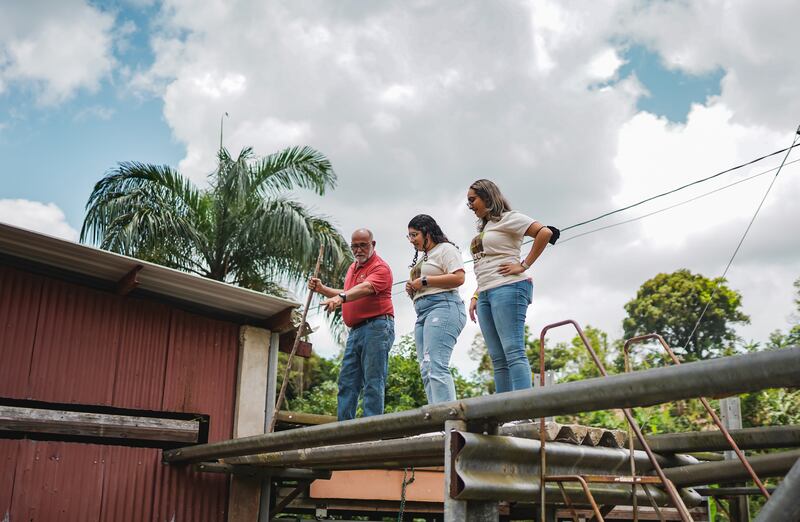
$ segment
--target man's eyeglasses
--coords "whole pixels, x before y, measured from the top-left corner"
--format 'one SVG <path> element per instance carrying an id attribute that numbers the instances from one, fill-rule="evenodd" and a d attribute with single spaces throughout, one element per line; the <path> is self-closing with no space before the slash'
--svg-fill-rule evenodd
<path id="1" fill-rule="evenodd" d="M 371 245 L 371 243 L 367 243 L 363 242 L 361 243 L 351 243 L 350 247 L 352 251 L 361 250 L 368 250 Z"/>

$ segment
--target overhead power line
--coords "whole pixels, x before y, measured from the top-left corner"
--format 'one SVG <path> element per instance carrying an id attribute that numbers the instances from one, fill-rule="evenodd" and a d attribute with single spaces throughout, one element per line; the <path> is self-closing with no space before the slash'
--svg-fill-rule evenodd
<path id="1" fill-rule="evenodd" d="M 776 180 L 787 160 L 792 148 L 794 147 L 800 135 L 800 127 L 799 125 L 793 138 L 792 145 L 785 150 L 786 154 L 767 188 L 752 217 L 733 252 L 719 280 L 723 281 L 748 234 L 764 203 L 774 185 Z M 714 289 L 711 296 L 706 303 L 692 330 L 688 336 L 683 347 L 685 351 L 715 296 L 720 285 L 714 285 Z"/>
<path id="2" fill-rule="evenodd" d="M 800 160 L 786 161 L 791 150 L 800 145 L 794 142 L 791 146 L 784 148 L 737 165 L 711 175 L 701 178 L 667 191 L 654 195 L 617 209 L 602 214 L 596 217 L 579 222 L 561 229 L 562 232 L 579 227 L 636 207 L 648 202 L 676 193 L 680 191 L 754 164 L 785 152 L 786 154 L 780 166 L 766 170 L 752 176 L 748 177 L 699 195 L 679 203 L 633 218 L 601 227 L 562 239 L 559 244 L 563 243 L 598 232 L 633 222 L 667 211 L 761 176 L 776 170 L 779 172 L 783 166 L 800 162 Z M 409 280 L 406 279 L 393 283 L 393 287 L 405 284 Z M 530 244 L 532 239 L 524 240 L 523 245 Z M 403 291 L 395 291 L 392 295 L 400 295 Z M 465 261 L 465 265 L 473 263 L 472 259 Z"/>
<path id="3" fill-rule="evenodd" d="M 715 178 L 756 163 L 763 160 L 782 153 L 789 151 L 799 144 L 792 144 L 791 146 L 760 157 L 700 179 L 659 194 L 644 199 L 629 205 L 605 213 L 593 218 L 562 228 L 562 232 L 574 228 L 591 223 L 612 215 L 635 207 L 662 197 L 675 193 L 679 191 Z"/>

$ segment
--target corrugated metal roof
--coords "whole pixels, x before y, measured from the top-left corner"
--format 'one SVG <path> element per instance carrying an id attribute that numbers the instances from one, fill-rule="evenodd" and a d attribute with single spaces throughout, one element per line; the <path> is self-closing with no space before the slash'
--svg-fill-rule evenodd
<path id="1" fill-rule="evenodd" d="M 230 314 L 235 314 L 256 319 L 266 319 L 288 308 L 300 306 L 296 302 L 204 278 L 118 254 L 0 223 L 0 253 L 108 282 L 116 283 L 138 265 L 143 267 L 138 276 L 139 284 L 137 288 L 154 294 Z"/>

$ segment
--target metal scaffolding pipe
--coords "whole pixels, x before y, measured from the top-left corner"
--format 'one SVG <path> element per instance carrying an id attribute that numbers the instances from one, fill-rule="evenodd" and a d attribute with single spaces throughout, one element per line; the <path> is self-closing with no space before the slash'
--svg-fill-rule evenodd
<path id="1" fill-rule="evenodd" d="M 739 461 L 732 460 L 727 461 L 704 463 L 687 466 L 668 468 L 664 470 L 667 477 L 680 487 L 694 486 L 727 482 L 734 482 L 749 479 L 749 475 Z M 763 455 L 752 456 L 748 459 L 754 469 L 760 476 L 769 477 L 784 476 L 800 456 L 800 450 L 787 451 Z"/>
<path id="2" fill-rule="evenodd" d="M 763 506 L 755 522 L 784 521 L 796 521 L 800 520 L 800 497 L 797 492 L 800 491 L 800 458 L 792 467 L 768 502 Z"/>
<path id="3" fill-rule="evenodd" d="M 302 463 L 302 467 L 321 467 L 349 465 L 364 463 L 377 463 L 393 461 L 402 462 L 413 462 L 422 459 L 438 459 L 437 464 L 442 466 L 444 451 L 444 433 L 438 433 L 430 435 L 382 441 L 377 441 L 294 450 L 290 450 L 224 459 L 227 464 L 278 467 L 296 467 Z"/>
<path id="4" fill-rule="evenodd" d="M 645 406 L 705 395 L 744 393 L 770 387 L 784 387 L 800 385 L 800 348 L 794 347 L 776 351 L 759 352 L 599 378 L 591 379 L 424 406 L 417 409 L 274 433 L 259 435 L 164 451 L 163 458 L 165 462 L 200 461 L 282 450 L 387 438 L 442 430 L 446 420 L 506 422 L 512 420 L 543 417 L 606 409 Z"/>
<path id="5" fill-rule="evenodd" d="M 722 487 L 714 488 L 704 487 L 702 488 L 693 488 L 700 496 L 715 497 L 723 497 L 746 496 L 762 495 L 760 489 L 755 487 Z M 768 490 L 771 494 L 775 491 L 776 487 L 769 487 Z"/>
<path id="6" fill-rule="evenodd" d="M 235 466 L 227 464 L 213 463 L 196 463 L 194 466 L 194 471 L 199 472 L 232 474 L 231 475 L 269 478 L 287 480 L 311 481 L 319 479 L 326 480 L 330 479 L 332 473 L 328 470 L 323 470 L 286 468 L 274 469 L 262 468 L 251 466 Z"/>
<path id="7" fill-rule="evenodd" d="M 674 433 L 649 436 L 646 439 L 653 451 L 664 453 L 678 453 L 730 450 L 730 445 L 726 442 L 722 433 L 718 431 L 705 431 L 703 432 Z M 800 426 L 796 425 L 775 426 L 739 429 L 729 431 L 732 437 L 741 449 L 762 449 L 800 447 Z"/>
<path id="8" fill-rule="evenodd" d="M 482 500 L 499 499 L 513 501 L 537 501 L 540 490 L 539 463 L 536 457 L 541 447 L 540 441 L 518 438 L 491 436 L 459 432 L 453 457 L 454 461 L 455 487 L 451 493 L 455 499 Z M 546 448 L 549 474 L 562 475 L 603 475 L 626 474 L 630 456 L 628 450 L 574 445 L 559 443 L 547 443 Z M 621 476 L 618 483 L 608 484 L 589 483 L 589 488 L 596 500 L 602 504 L 631 505 L 631 485 Z M 571 502 L 577 504 L 586 504 L 586 496 L 579 485 L 572 483 L 563 483 Z M 546 500 L 562 503 L 559 486 L 554 482 L 545 486 Z M 635 451 L 634 457 L 641 471 L 652 470 L 652 464 L 645 452 Z M 669 498 L 659 487 L 647 488 L 659 505 L 667 505 L 671 503 Z M 684 491 L 681 496 L 688 505 L 697 505 L 702 499 L 691 491 Z M 637 487 L 637 499 L 641 502 L 648 503 L 647 495 L 642 487 Z"/>
<path id="9" fill-rule="evenodd" d="M 368 467 L 406 467 L 410 465 L 443 465 L 444 433 L 438 433 L 419 437 L 378 441 L 276 452 L 224 459 L 226 464 L 260 467 L 296 467 L 334 469 L 362 469 Z M 628 463 L 629 452 L 623 449 L 585 446 L 553 442 L 546 446 L 548 458 L 557 464 L 574 465 L 570 472 L 613 472 Z M 489 436 L 466 433 L 458 433 L 459 438 L 471 440 L 471 445 L 481 443 L 485 444 L 486 451 L 499 457 L 506 456 L 508 461 L 533 459 L 540 450 L 539 440 L 499 436 Z M 676 458 L 658 458 L 662 465 L 687 465 L 697 461 L 688 457 Z M 645 471 L 652 468 L 645 453 L 636 451 L 635 455 L 638 468 Z"/>

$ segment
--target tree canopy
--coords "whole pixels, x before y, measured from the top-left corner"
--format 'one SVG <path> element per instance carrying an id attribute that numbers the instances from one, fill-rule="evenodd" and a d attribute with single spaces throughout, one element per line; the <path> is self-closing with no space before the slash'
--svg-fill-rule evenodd
<path id="1" fill-rule="evenodd" d="M 186 177 L 169 167 L 135 162 L 121 162 L 97 182 L 87 203 L 87 212 L 81 231 L 81 241 L 92 241 L 105 249 L 259 291 L 282 295 L 285 283 L 299 283 L 313 271 L 320 243 L 325 246 L 326 260 L 322 278 L 339 282 L 352 258 L 346 241 L 327 218 L 315 215 L 300 203 L 287 196 L 286 192 L 296 188 L 308 189 L 321 196 L 336 185 L 336 175 L 328 159 L 312 147 L 292 147 L 259 159 L 250 148 L 244 148 L 235 159 L 224 147 L 219 150 L 217 168 L 209 177 L 209 188 L 199 188 Z"/>
<path id="2" fill-rule="evenodd" d="M 737 338 L 733 325 L 749 323 L 749 317 L 741 311 L 742 298 L 738 291 L 730 289 L 722 278 L 710 279 L 681 268 L 671 274 L 661 273 L 643 283 L 634 298 L 624 305 L 627 316 L 623 321 L 624 336 L 628 338 L 649 333 L 660 333 L 676 353 L 688 360 L 702 359 L 723 354 L 730 350 Z M 692 333 L 693 328 L 706 306 L 708 307 L 698 328 Z"/>

